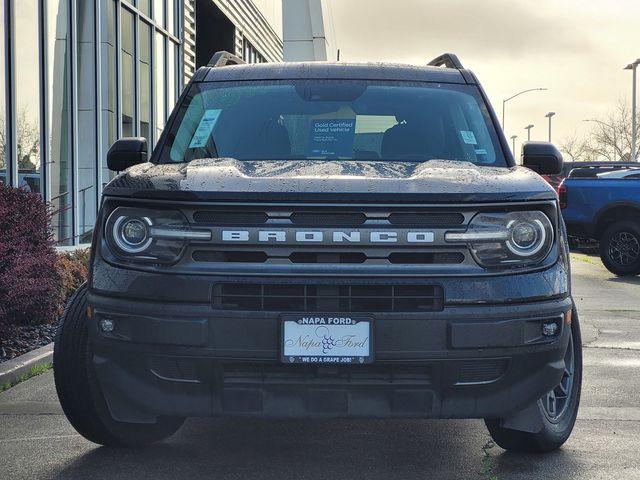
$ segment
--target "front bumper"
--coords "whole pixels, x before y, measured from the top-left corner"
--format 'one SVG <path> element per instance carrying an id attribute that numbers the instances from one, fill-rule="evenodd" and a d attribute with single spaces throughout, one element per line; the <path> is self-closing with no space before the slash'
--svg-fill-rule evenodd
<path id="1" fill-rule="evenodd" d="M 90 331 L 94 366 L 110 412 L 117 421 L 154 422 L 158 416 L 260 415 L 282 417 L 385 417 L 504 418 L 528 406 L 559 382 L 564 368 L 563 358 L 570 330 L 563 318 L 573 305 L 570 297 L 497 305 L 449 305 L 441 312 L 417 313 L 370 313 L 375 322 L 375 363 L 368 365 L 338 366 L 312 365 L 287 365 L 280 362 L 280 315 L 276 312 L 221 311 L 213 309 L 210 304 L 142 301 L 115 297 L 90 290 L 88 302 L 91 306 Z M 558 334 L 551 339 L 540 336 L 541 322 L 555 318 L 561 327 Z M 114 320 L 115 330 L 107 335 L 97 327 L 104 317 Z"/>

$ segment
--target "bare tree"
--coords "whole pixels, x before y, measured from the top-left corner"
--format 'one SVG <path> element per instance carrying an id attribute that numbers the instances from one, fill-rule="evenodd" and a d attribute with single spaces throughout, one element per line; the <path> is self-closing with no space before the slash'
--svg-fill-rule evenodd
<path id="1" fill-rule="evenodd" d="M 35 122 L 31 122 L 26 108 L 21 110 L 17 118 L 16 126 L 17 138 L 17 148 L 18 168 L 22 170 L 37 171 L 40 166 L 40 134 L 39 127 Z"/>
<path id="2" fill-rule="evenodd" d="M 584 138 L 580 138 L 575 134 L 565 138 L 560 142 L 559 147 L 561 151 L 567 158 L 570 162 L 588 161 L 592 159 L 592 151 Z"/>
<path id="3" fill-rule="evenodd" d="M 19 114 L 16 122 L 17 144 L 18 166 L 19 170 L 37 171 L 40 166 L 40 135 L 39 126 L 35 123 L 29 121 L 27 109 L 23 109 Z M 0 118 L 0 169 L 5 169 L 8 161 L 7 142 L 4 118 Z"/>
<path id="4" fill-rule="evenodd" d="M 565 138 L 560 144 L 561 150 L 573 161 L 631 161 L 632 131 L 632 116 L 628 101 L 621 99 L 614 110 L 603 116 L 590 119 L 592 128 L 586 138 L 581 138 L 575 135 Z M 640 139 L 640 126 L 637 133 Z"/>

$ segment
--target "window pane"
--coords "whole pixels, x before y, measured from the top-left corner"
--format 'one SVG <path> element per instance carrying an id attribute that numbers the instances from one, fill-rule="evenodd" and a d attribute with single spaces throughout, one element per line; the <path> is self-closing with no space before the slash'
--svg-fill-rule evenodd
<path id="1" fill-rule="evenodd" d="M 47 111 L 48 125 L 49 171 L 51 191 L 52 225 L 55 240 L 62 245 L 72 244 L 72 195 L 71 162 L 69 135 L 69 125 L 70 119 L 69 110 L 68 17 L 67 2 L 63 0 L 48 0 L 47 9 L 48 73 L 47 77 L 48 97 Z"/>
<path id="2" fill-rule="evenodd" d="M 140 135 L 146 138 L 149 143 L 151 139 L 150 134 L 151 106 L 150 104 L 151 88 L 151 29 L 145 22 L 139 22 L 139 60 L 140 82 Z"/>
<path id="3" fill-rule="evenodd" d="M 4 32 L 0 32 L 0 184 L 7 182 L 7 148 L 6 125 L 5 114 L 6 114 L 5 91 L 5 51 Z M 4 0 L 0 0 L 0 25 L 5 25 L 4 12 Z"/>
<path id="4" fill-rule="evenodd" d="M 165 26 L 165 13 L 164 4 L 165 0 L 153 0 L 154 19 L 157 24 L 163 27 Z M 175 1 L 171 0 L 169 1 Z"/>
<path id="5" fill-rule="evenodd" d="M 150 16 L 150 0 L 138 0 L 137 5 L 139 10 L 143 13 L 148 16 Z"/>
<path id="6" fill-rule="evenodd" d="M 103 23 L 101 31 L 102 39 L 101 49 L 102 49 L 102 116 L 102 150 L 101 154 L 102 162 L 102 179 L 104 185 L 117 174 L 109 170 L 106 164 L 106 154 L 112 143 L 116 140 L 117 130 L 117 116 L 116 112 L 117 104 L 116 41 L 115 8 L 115 2 L 110 0 L 102 3 L 103 7 L 103 15 L 101 16 Z"/>
<path id="7" fill-rule="evenodd" d="M 167 99 L 168 105 L 167 118 L 169 117 L 176 101 L 176 86 L 177 88 L 176 79 L 176 46 L 173 42 L 169 41 L 167 43 L 168 48 L 167 55 Z"/>
<path id="8" fill-rule="evenodd" d="M 155 123 L 157 130 L 156 139 L 158 139 L 165 124 L 165 98 L 165 63 L 164 36 L 156 32 L 155 39 L 155 52 L 154 71 L 155 83 Z"/>
<path id="9" fill-rule="evenodd" d="M 166 11 L 167 19 L 167 23 L 166 27 L 169 32 L 175 35 L 176 30 L 175 21 L 176 18 L 175 11 L 180 0 L 169 0 L 167 3 L 167 13 Z"/>
<path id="10" fill-rule="evenodd" d="M 134 58 L 134 18 L 132 14 L 125 9 L 122 9 L 121 26 L 121 41 L 122 45 L 121 50 L 122 78 L 121 82 L 122 86 L 122 137 L 130 137 L 135 135 L 135 81 Z"/>
<path id="11" fill-rule="evenodd" d="M 90 243 L 97 212 L 97 134 L 96 121 L 97 117 L 96 106 L 96 87 L 95 22 L 94 2 L 82 1 L 77 1 L 77 31 L 76 35 L 77 61 L 77 90 L 78 94 L 77 129 L 76 136 L 77 140 L 78 190 L 76 194 L 75 208 L 78 218 L 79 228 L 77 242 L 82 243 Z"/>
<path id="12" fill-rule="evenodd" d="M 38 0 L 20 0 L 13 2 L 14 28 L 15 84 L 16 123 L 17 145 L 17 156 L 19 172 L 19 186 L 34 192 L 42 192 L 41 183 L 40 138 L 40 119 L 39 115 L 40 101 L 38 26 Z"/>

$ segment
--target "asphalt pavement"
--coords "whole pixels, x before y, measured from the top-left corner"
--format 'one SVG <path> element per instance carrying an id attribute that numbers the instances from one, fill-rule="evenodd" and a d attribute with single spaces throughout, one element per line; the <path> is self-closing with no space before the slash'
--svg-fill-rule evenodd
<path id="1" fill-rule="evenodd" d="M 62 413 L 55 393 L 52 372 L 35 377 L 0 394 L 0 479 L 7 479 L 213 479 L 500 479 L 640 479 L 640 277 L 619 279 L 607 273 L 597 257 L 572 255 L 574 295 L 578 306 L 583 332 L 585 366 L 582 405 L 573 435 L 561 450 L 547 455 L 510 454 L 488 443 L 490 439 L 481 421 L 407 420 L 364 421 L 326 420 L 258 421 L 247 419 L 190 419 L 171 439 L 143 449 L 128 450 L 99 447 L 85 440 L 74 431 Z"/>

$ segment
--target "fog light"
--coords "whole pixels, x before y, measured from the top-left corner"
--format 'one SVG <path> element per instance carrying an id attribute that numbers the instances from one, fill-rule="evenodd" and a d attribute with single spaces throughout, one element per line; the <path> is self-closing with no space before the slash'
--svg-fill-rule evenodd
<path id="1" fill-rule="evenodd" d="M 558 324 L 555 322 L 545 322 L 542 326 L 542 334 L 545 336 L 555 336 L 557 333 L 559 329 Z"/>
<path id="2" fill-rule="evenodd" d="M 102 332 L 106 333 L 110 333 L 114 331 L 115 326 L 113 320 L 109 319 L 101 319 L 99 323 L 100 328 Z"/>

